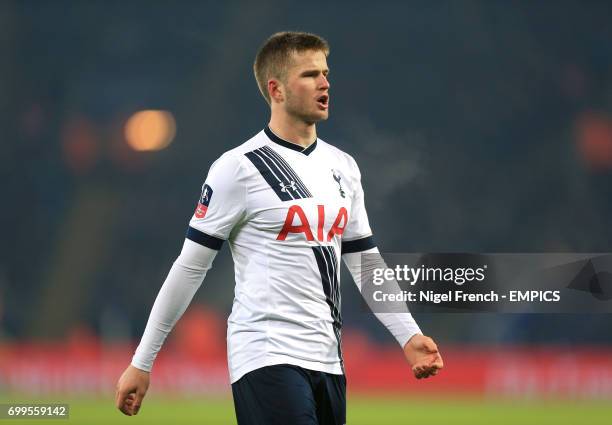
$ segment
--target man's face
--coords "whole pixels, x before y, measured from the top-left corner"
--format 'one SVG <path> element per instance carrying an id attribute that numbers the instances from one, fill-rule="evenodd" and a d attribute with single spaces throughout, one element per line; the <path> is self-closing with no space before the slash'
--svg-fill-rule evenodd
<path id="1" fill-rule="evenodd" d="M 300 119 L 309 124 L 322 120 L 327 120 L 329 113 L 329 91 L 330 85 L 327 78 L 329 70 L 327 66 L 326 57 L 322 51 L 307 50 L 302 52 L 294 52 L 286 77 L 285 85 L 285 109 L 288 114 Z"/>

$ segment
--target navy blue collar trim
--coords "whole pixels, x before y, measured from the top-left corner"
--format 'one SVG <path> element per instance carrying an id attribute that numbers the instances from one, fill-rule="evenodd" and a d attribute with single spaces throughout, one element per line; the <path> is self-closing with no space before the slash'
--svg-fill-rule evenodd
<path id="1" fill-rule="evenodd" d="M 308 155 L 316 149 L 317 143 L 316 138 L 313 143 L 306 148 L 302 148 L 302 147 L 296 144 L 287 141 L 275 135 L 267 125 L 264 129 L 264 131 L 270 140 L 286 148 L 294 150 L 303 154 Z"/>

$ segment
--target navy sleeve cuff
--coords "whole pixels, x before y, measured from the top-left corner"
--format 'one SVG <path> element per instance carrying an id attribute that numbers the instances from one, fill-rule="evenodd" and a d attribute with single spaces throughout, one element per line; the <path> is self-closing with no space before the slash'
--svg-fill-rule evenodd
<path id="1" fill-rule="evenodd" d="M 350 241 L 343 241 L 341 249 L 342 254 L 354 253 L 363 251 L 377 247 L 372 236 Z"/>
<path id="2" fill-rule="evenodd" d="M 201 245 L 217 251 L 221 249 L 224 240 L 207 234 L 200 231 L 190 226 L 189 226 L 187 231 L 186 238 Z"/>

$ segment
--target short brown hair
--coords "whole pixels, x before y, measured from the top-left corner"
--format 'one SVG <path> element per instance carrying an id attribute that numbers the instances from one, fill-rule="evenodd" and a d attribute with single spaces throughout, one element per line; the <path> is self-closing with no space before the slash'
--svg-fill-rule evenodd
<path id="1" fill-rule="evenodd" d="M 253 68 L 259 89 L 261 93 L 270 105 L 271 101 L 267 88 L 267 83 L 270 78 L 275 78 L 284 81 L 289 63 L 290 57 L 293 52 L 302 52 L 308 50 L 322 51 L 327 57 L 329 54 L 329 46 L 326 40 L 321 37 L 311 33 L 299 32 L 279 32 L 271 36 L 261 47 L 256 56 Z"/>

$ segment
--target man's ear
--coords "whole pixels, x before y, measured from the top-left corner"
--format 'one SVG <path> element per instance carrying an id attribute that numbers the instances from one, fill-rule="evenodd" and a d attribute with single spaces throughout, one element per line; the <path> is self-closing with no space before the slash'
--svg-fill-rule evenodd
<path id="1" fill-rule="evenodd" d="M 280 102 L 284 101 L 284 87 L 280 81 L 276 79 L 269 79 L 267 85 L 268 93 L 272 102 Z"/>

